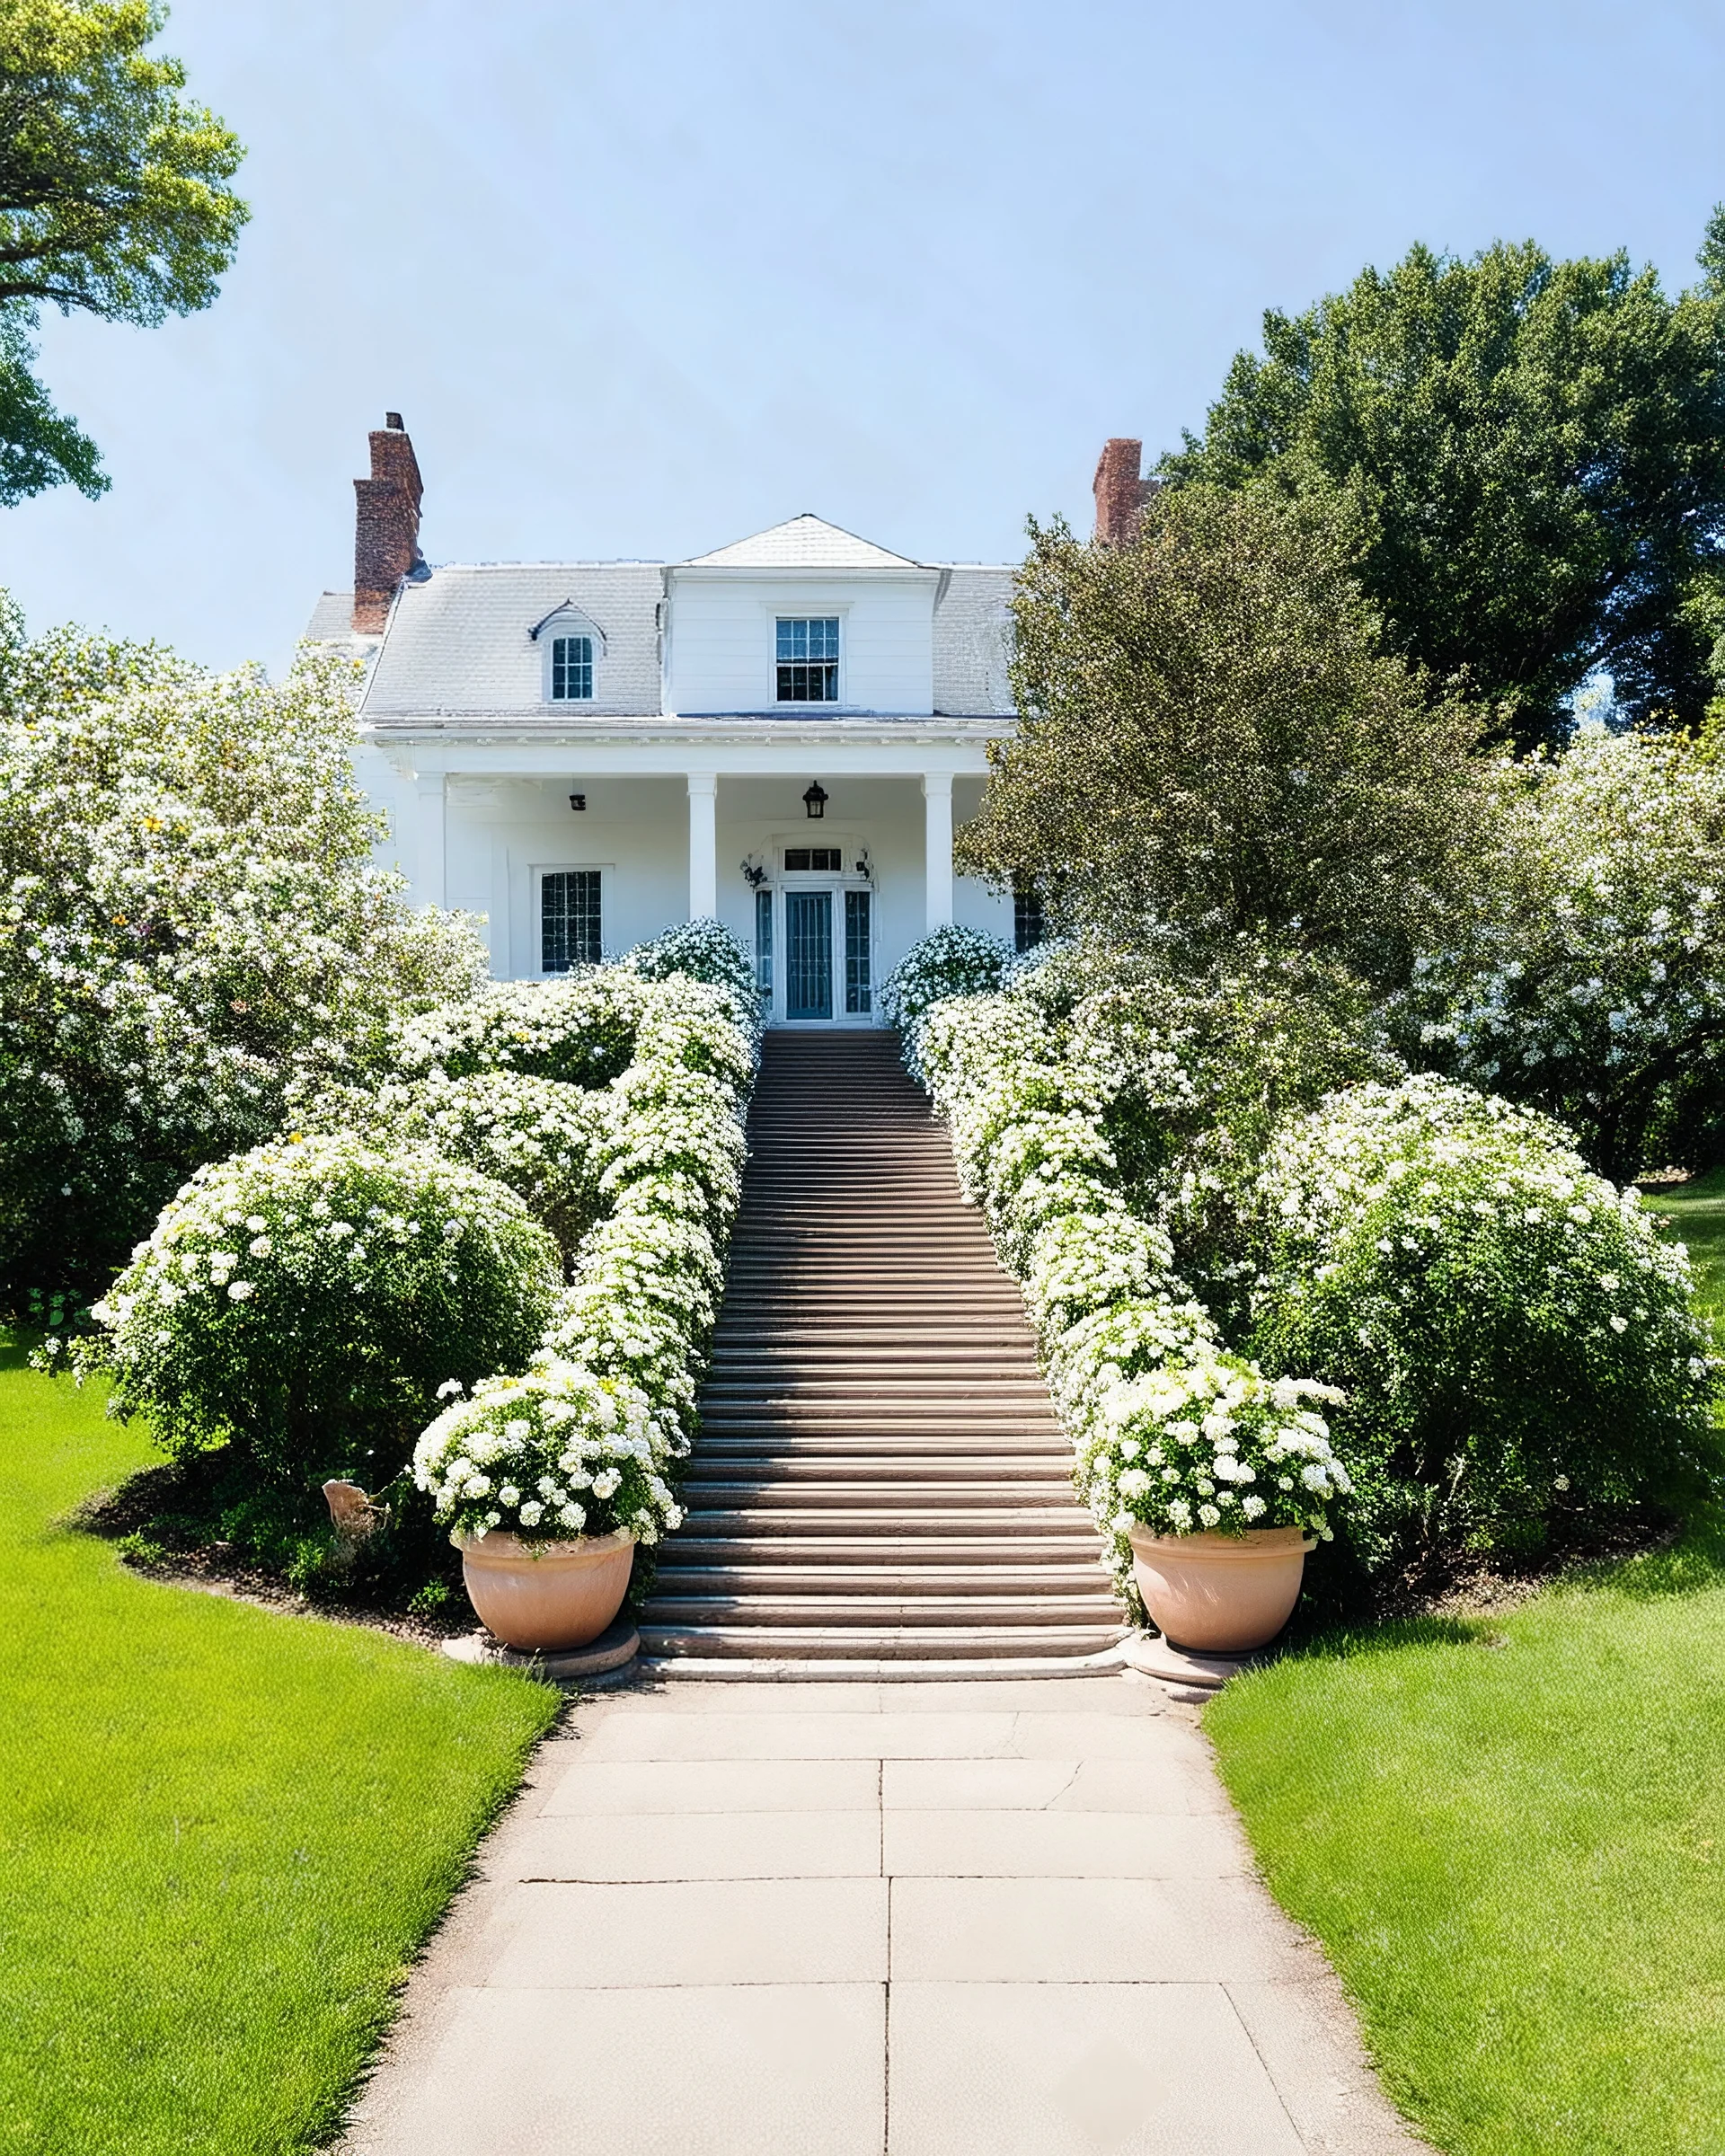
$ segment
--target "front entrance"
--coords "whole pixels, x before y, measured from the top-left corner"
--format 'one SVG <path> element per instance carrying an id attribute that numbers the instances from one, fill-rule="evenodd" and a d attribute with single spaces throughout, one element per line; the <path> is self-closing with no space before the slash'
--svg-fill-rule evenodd
<path id="1" fill-rule="evenodd" d="M 777 1013 L 787 1023 L 866 1022 L 872 1017 L 872 892 L 867 888 L 795 885 L 775 894 L 759 891 L 756 901 L 756 967 L 765 1006 L 771 1012 L 774 1004 L 773 950 L 775 939 L 783 954 L 783 1002 Z"/>

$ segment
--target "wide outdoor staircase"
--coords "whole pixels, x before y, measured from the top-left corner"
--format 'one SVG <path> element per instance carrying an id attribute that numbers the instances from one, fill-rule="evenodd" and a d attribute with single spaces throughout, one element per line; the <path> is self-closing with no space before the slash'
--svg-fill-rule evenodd
<path id="1" fill-rule="evenodd" d="M 700 1666 L 887 1665 L 901 1674 L 981 1664 L 999 1672 L 1079 1666 L 1111 1648 L 1126 1629 L 1102 1566 L 1098 1535 L 1072 1491 L 1070 1448 L 1051 1410 L 1018 1286 L 1000 1268 L 978 1215 L 960 1200 L 947 1135 L 899 1064 L 893 1033 L 768 1034 L 748 1127 L 751 1152 L 678 1533 L 668 1538 L 640 1627 L 645 1654 Z"/>

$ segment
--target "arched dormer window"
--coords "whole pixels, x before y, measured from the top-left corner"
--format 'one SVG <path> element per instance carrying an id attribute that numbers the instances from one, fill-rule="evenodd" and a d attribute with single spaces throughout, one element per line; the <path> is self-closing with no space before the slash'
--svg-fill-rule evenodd
<path id="1" fill-rule="evenodd" d="M 561 632 L 551 639 L 551 701 L 591 701 L 594 692 L 594 641 L 590 635 Z"/>
<path id="2" fill-rule="evenodd" d="M 559 704 L 588 702 L 595 700 L 606 641 L 602 631 L 571 601 L 566 601 L 530 629 L 530 639 L 541 646 L 544 672 L 543 696 L 546 702 Z"/>

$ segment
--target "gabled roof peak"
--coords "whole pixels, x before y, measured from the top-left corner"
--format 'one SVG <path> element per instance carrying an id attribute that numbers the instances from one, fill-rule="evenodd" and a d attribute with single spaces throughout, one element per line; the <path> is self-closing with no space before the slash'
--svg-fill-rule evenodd
<path id="1" fill-rule="evenodd" d="M 748 569 L 915 569 L 923 565 L 881 548 L 807 511 L 779 525 L 690 561 L 683 566 Z"/>

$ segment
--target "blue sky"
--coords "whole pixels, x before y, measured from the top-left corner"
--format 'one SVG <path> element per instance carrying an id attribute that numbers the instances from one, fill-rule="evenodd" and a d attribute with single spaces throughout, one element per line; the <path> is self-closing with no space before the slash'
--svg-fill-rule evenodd
<path id="1" fill-rule="evenodd" d="M 1714 0 L 1446 0 L 1025 4 L 1017 0 L 178 0 L 164 43 L 251 148 L 241 183 L 255 211 L 222 296 L 208 314 L 148 331 L 50 319 L 43 366 L 53 392 L 102 444 L 115 484 L 93 505 L 66 489 L 0 516 L 0 570 L 37 628 L 64 618 L 164 639 L 206 663 L 285 662 L 317 591 L 351 583 L 351 483 L 386 406 L 404 412 L 428 483 L 423 543 L 431 560 L 689 555 L 807 508 L 921 559 L 1014 559 L 1027 511 L 1087 518 L 1089 476 L 1105 435 L 1140 434 L 1151 454 L 1195 424 L 1267 305 L 1297 307 L 1420 240 L 1464 253 L 1504 235 L 1572 254 L 1625 248 L 1680 287 L 1725 175 L 1725 13 Z"/>

